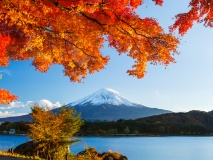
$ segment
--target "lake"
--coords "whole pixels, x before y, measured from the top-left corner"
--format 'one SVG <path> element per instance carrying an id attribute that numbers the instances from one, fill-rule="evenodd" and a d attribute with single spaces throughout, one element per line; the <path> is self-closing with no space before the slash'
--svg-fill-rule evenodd
<path id="1" fill-rule="evenodd" d="M 74 145 L 71 149 L 72 152 L 76 153 L 84 149 L 84 146 L 95 147 L 97 151 L 103 152 L 106 151 L 111 150 L 115 152 L 119 152 L 124 155 L 128 157 L 129 160 L 213 160 L 213 137 L 193 137 L 169 136 L 167 137 L 79 137 L 82 141 Z M 0 135 L 0 150 L 8 150 L 9 148 L 13 148 L 20 144 L 29 140 L 26 136 L 14 136 Z"/>

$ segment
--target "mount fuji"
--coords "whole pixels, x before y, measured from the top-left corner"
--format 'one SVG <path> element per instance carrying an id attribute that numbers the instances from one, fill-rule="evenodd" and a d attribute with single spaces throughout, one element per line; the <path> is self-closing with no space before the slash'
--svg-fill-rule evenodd
<path id="1" fill-rule="evenodd" d="M 154 115 L 158 115 L 167 113 L 171 113 L 171 111 L 154 108 L 146 107 L 142 105 L 134 103 L 133 103 L 121 96 L 121 94 L 111 89 L 101 89 L 96 92 L 84 98 L 77 101 L 71 103 L 66 106 L 69 107 L 73 107 L 75 108 L 77 112 L 81 113 L 81 117 L 91 121 L 96 120 L 105 120 L 109 121 L 121 119 L 134 119 L 146 117 Z"/>
<path id="2" fill-rule="evenodd" d="M 94 121 L 98 120 L 105 121 L 112 121 L 120 119 L 134 119 L 146 117 L 154 115 L 158 115 L 167 113 L 171 113 L 171 111 L 155 108 L 146 107 L 142 105 L 130 102 L 130 101 L 121 96 L 121 94 L 111 89 L 101 89 L 96 92 L 84 98 L 68 104 L 67 103 L 66 107 L 74 107 L 77 113 L 81 113 L 81 117 L 82 119 L 86 119 L 88 121 Z M 0 118 L 0 121 L 4 121 L 3 122 L 7 121 L 11 122 L 24 121 L 32 121 L 31 117 L 28 113 L 28 115 L 19 116 L 15 117 Z M 58 108 L 52 111 L 56 112 L 60 109 Z"/>
<path id="3" fill-rule="evenodd" d="M 99 105 L 106 104 L 120 106 L 118 105 L 133 106 L 137 105 L 129 101 L 123 97 L 122 97 L 120 93 L 111 89 L 107 88 L 108 89 L 101 89 L 98 91 L 84 98 L 77 101 L 71 103 L 66 106 L 74 106 L 79 105 L 83 106 L 90 105 Z"/>

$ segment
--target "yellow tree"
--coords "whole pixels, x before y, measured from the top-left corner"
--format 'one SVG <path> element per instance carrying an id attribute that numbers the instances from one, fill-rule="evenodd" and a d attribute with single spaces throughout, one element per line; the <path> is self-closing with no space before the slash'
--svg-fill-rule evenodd
<path id="1" fill-rule="evenodd" d="M 83 120 L 80 120 L 80 114 L 77 115 L 74 109 L 68 108 L 63 108 L 56 112 L 55 113 L 49 110 L 48 111 L 44 108 L 40 108 L 37 104 L 32 108 L 32 112 L 31 115 L 33 119 L 33 123 L 29 125 L 30 129 L 29 130 L 28 136 L 34 140 L 36 142 L 37 146 L 38 147 L 34 149 L 39 151 L 40 156 L 51 159 L 52 157 L 56 156 L 56 153 L 63 156 L 66 152 L 64 153 L 65 146 L 70 143 L 70 144 L 75 142 L 77 141 L 68 140 L 81 128 L 79 127 L 83 124 Z"/>

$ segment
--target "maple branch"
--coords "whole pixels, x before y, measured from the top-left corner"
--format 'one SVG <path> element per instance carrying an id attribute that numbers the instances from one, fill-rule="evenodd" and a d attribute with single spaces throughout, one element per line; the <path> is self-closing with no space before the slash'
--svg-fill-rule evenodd
<path id="1" fill-rule="evenodd" d="M 162 38 L 158 36 L 155 36 L 151 38 L 154 40 L 155 42 L 155 40 L 159 42 L 159 44 L 161 44 L 167 47 L 169 47 L 168 42 L 164 40 L 162 40 Z"/>
<path id="2" fill-rule="evenodd" d="M 168 47 L 168 43 L 166 43 L 166 41 L 161 40 L 161 38 L 157 36 L 151 37 L 149 35 L 149 37 L 141 33 L 138 33 L 136 29 L 136 27 L 135 29 L 132 25 L 128 25 L 135 33 L 136 34 L 141 36 L 145 38 L 147 38 L 148 41 L 150 45 L 153 49 L 154 50 L 157 48 L 153 45 L 155 44 L 150 42 L 152 41 L 149 40 L 151 40 L 155 41 L 156 40 L 160 42 L 165 44 L 166 46 L 167 47 Z M 125 30 L 130 36 L 131 34 Z M 144 30 L 141 31 L 146 32 Z M 122 29 L 124 30 L 123 27 Z"/>
<path id="3" fill-rule="evenodd" d="M 151 37 L 148 37 L 143 34 L 141 34 L 137 32 L 136 28 L 133 28 L 133 26 L 126 22 L 121 18 L 120 17 L 113 9 L 104 7 L 103 10 L 105 9 L 108 10 L 112 11 L 119 21 L 120 21 L 124 23 L 128 26 L 138 35 L 140 35 L 148 39 Z M 125 30 L 129 35 L 130 33 Z"/>
<path id="4" fill-rule="evenodd" d="M 119 29 L 119 28 L 116 27 L 117 30 L 120 31 L 121 33 L 128 35 L 134 42 L 136 47 L 137 47 L 137 49 L 138 49 L 139 53 L 141 53 L 140 48 L 138 46 L 137 42 L 135 41 L 135 38 L 131 36 L 131 34 L 129 32 L 122 28 Z M 124 32 L 121 31 L 120 29 L 122 29 Z M 124 32 L 125 32 L 125 33 Z"/>
<path id="5" fill-rule="evenodd" d="M 135 27 L 134 29 L 133 25 L 130 25 L 130 24 L 126 22 L 121 18 L 120 17 L 113 9 L 104 7 L 104 8 L 101 9 L 106 10 L 104 9 L 112 11 L 119 21 L 123 22 L 124 23 L 132 29 L 135 33 L 135 34 L 145 37 L 143 38 L 147 38 L 150 45 L 151 46 L 155 48 L 150 41 L 150 39 L 154 38 L 153 39 L 157 37 L 150 37 L 149 37 L 141 33 L 138 33 L 136 29 Z M 136 43 L 134 39 L 129 32 L 122 28 L 122 30 L 124 30 L 134 41 Z"/>
<path id="6" fill-rule="evenodd" d="M 66 41 L 64 41 L 65 47 L 67 54 L 69 54 L 67 47 L 67 45 Z"/>
<path id="7" fill-rule="evenodd" d="M 155 43 L 152 43 L 151 40 L 155 41 L 156 40 L 165 44 L 166 47 L 168 47 L 168 43 L 167 43 L 164 41 L 162 40 L 161 42 L 161 38 L 157 37 L 158 36 L 152 37 L 143 36 L 141 33 L 140 35 L 146 38 L 149 44 L 153 51 L 155 51 L 156 50 Z M 120 28 L 120 29 L 116 27 L 116 29 L 122 33 L 127 35 L 132 39 L 135 44 L 135 45 L 137 48 L 140 54 L 141 53 L 142 54 L 139 47 L 138 46 L 138 45 L 135 39 L 128 31 L 123 28 Z"/>
<path id="8" fill-rule="evenodd" d="M 56 6 L 57 7 L 63 10 L 67 11 L 71 11 L 72 9 L 75 10 L 78 8 L 76 7 L 71 8 L 73 9 L 69 8 L 66 8 L 59 4 L 60 3 L 53 0 L 49 0 L 49 2 L 50 2 Z M 97 19 L 90 17 L 83 12 L 80 12 L 80 14 L 84 16 L 86 18 L 96 23 L 102 27 L 103 29 L 103 25 L 107 25 L 108 24 L 103 24 L 98 21 Z M 91 6 L 95 4 L 93 4 L 86 4 L 86 6 Z M 106 3 L 102 1 L 101 5 L 102 4 L 104 4 Z"/>
<path id="9" fill-rule="evenodd" d="M 91 17 L 90 17 L 83 12 L 80 12 L 84 17 L 98 24 L 103 28 L 104 25 L 108 25 L 107 24 L 103 24 L 96 19 Z"/>
<path id="10" fill-rule="evenodd" d="M 74 46 L 78 49 L 82 51 L 83 53 L 89 57 L 91 57 L 95 59 L 98 58 L 87 53 L 81 48 L 76 45 L 68 40 L 64 38 L 63 40 L 68 43 Z"/>
<path id="11" fill-rule="evenodd" d="M 66 8 L 59 4 L 59 2 L 57 2 L 54 0 L 47 0 L 56 6 L 57 7 L 63 10 L 70 11 L 72 10 L 70 8 Z M 73 6 L 73 8 L 74 8 L 74 7 Z"/>
<path id="12" fill-rule="evenodd" d="M 73 33 L 69 31 L 61 32 L 54 30 L 50 29 L 50 27 L 38 27 L 32 24 L 29 24 L 31 28 L 39 31 L 49 31 L 47 32 L 56 34 L 65 33 L 70 34 Z"/>
<path id="13" fill-rule="evenodd" d="M 103 10 L 109 10 L 115 15 L 118 20 L 128 25 L 129 26 L 130 26 L 129 23 L 125 22 L 116 12 L 116 11 L 110 8 L 104 7 L 100 8 Z"/>

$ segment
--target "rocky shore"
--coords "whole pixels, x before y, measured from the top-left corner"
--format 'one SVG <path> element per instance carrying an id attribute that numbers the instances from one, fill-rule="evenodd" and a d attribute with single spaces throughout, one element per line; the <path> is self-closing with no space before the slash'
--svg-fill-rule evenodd
<path id="1" fill-rule="evenodd" d="M 77 159 L 86 160 L 127 160 L 129 159 L 125 156 L 117 152 L 109 151 L 101 153 L 97 152 L 95 148 L 87 148 L 86 150 L 79 153 L 76 156 L 70 155 L 63 159 L 69 160 L 73 160 L 77 158 Z M 14 153 L 17 154 L 28 156 L 30 156 L 32 157 L 37 154 L 38 155 L 40 154 L 35 152 L 36 145 L 33 141 L 29 141 L 29 142 L 24 143 L 18 146 L 14 149 Z M 39 157 L 41 157 L 40 155 Z"/>

